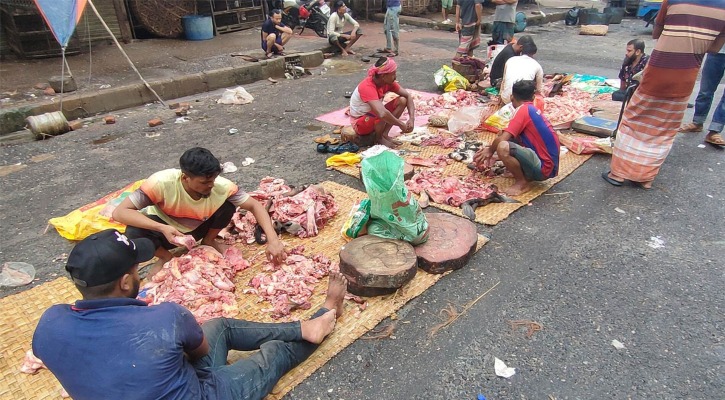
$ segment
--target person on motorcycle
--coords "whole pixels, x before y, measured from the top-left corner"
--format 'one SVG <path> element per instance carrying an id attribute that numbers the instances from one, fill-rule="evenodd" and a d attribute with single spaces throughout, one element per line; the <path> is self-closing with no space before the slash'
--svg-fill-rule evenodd
<path id="1" fill-rule="evenodd" d="M 343 56 L 356 53 L 351 50 L 352 45 L 363 35 L 358 22 L 353 19 L 347 12 L 347 7 L 343 0 L 337 0 L 334 5 L 335 12 L 329 17 L 327 28 L 328 36 L 328 40 L 331 45 L 336 46 L 340 49 Z M 352 24 L 353 28 L 351 31 L 343 32 L 346 23 Z"/>
<path id="2" fill-rule="evenodd" d="M 382 144 L 391 148 L 395 147 L 400 143 L 392 139 L 388 135 L 392 126 L 398 126 L 403 133 L 413 132 L 415 117 L 415 106 L 411 94 L 400 86 L 396 81 L 397 65 L 393 58 L 381 57 L 368 71 L 368 75 L 355 89 L 350 99 L 349 113 L 352 127 L 357 135 L 375 135 L 375 143 Z M 396 98 L 384 104 L 383 100 L 387 92 L 392 92 L 398 94 Z M 406 122 L 399 118 L 407 108 L 409 117 Z"/>
<path id="3" fill-rule="evenodd" d="M 279 9 L 273 9 L 270 13 L 269 18 L 263 23 L 261 31 L 261 47 L 265 51 L 267 59 L 276 55 L 284 55 L 284 45 L 291 39 L 293 32 L 291 28 L 282 24 L 282 11 Z"/>

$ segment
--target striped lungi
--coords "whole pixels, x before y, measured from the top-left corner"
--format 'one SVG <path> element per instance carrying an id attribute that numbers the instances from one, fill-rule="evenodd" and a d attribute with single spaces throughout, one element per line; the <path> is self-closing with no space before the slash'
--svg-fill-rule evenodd
<path id="1" fill-rule="evenodd" d="M 641 183 L 653 181 L 670 150 L 685 112 L 689 96 L 671 99 L 658 98 L 636 91 L 625 110 L 622 121 L 618 130 L 611 160 L 611 172 L 618 177 Z"/>
<path id="2" fill-rule="evenodd" d="M 457 48 L 457 53 L 465 55 L 469 52 L 479 47 L 481 41 L 480 36 L 480 25 L 474 24 L 467 26 L 463 26 L 459 32 L 459 44 Z"/>

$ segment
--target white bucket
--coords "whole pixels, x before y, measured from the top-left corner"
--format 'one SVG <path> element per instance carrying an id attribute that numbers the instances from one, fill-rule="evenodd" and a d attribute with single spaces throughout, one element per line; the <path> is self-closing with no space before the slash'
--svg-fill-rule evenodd
<path id="1" fill-rule="evenodd" d="M 56 136 L 68 132 L 70 129 L 67 119 L 61 111 L 57 111 L 55 112 L 47 113 L 36 116 L 31 116 L 26 118 L 26 122 L 38 141 L 50 136 Z"/>

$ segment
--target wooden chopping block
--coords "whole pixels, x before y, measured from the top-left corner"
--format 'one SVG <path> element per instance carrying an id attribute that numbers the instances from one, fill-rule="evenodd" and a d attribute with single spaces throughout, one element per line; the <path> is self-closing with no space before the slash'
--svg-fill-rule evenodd
<path id="1" fill-rule="evenodd" d="M 351 126 L 344 126 L 341 131 L 341 142 L 352 142 L 356 144 L 361 147 L 369 147 L 375 144 L 375 134 L 365 135 L 357 135 Z"/>
<path id="2" fill-rule="evenodd" d="M 429 273 L 440 274 L 450 270 L 456 270 L 462 268 L 469 260 L 475 251 L 478 237 L 475 224 L 466 219 L 445 213 L 427 213 L 426 217 L 429 225 L 427 242 L 415 247 L 415 252 L 418 258 L 418 266 Z"/>
<path id="3" fill-rule="evenodd" d="M 348 291 L 353 294 L 361 296 L 376 296 L 394 293 L 398 289 L 413 279 L 417 270 L 417 257 L 413 246 L 404 241 L 382 238 L 370 235 L 366 235 L 352 240 L 343 247 L 339 253 L 340 263 L 340 271 L 348 280 Z"/>
<path id="4" fill-rule="evenodd" d="M 413 177 L 415 173 L 414 168 L 411 164 L 405 163 L 404 163 L 403 167 L 404 175 L 404 179 L 405 181 L 409 180 Z"/>

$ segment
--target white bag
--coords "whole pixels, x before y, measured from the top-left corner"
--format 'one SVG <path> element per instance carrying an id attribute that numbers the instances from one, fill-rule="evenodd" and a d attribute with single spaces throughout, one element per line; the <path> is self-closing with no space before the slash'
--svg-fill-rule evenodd
<path id="1" fill-rule="evenodd" d="M 458 135 L 476 129 L 481 123 L 481 118 L 484 108 L 476 106 L 467 106 L 455 111 L 450 114 L 448 122 L 448 127 L 451 132 Z"/>
<path id="2" fill-rule="evenodd" d="M 221 99 L 217 100 L 217 103 L 222 104 L 246 104 L 250 103 L 254 100 L 253 96 L 246 91 L 243 87 L 240 86 L 234 89 L 227 89 L 222 96 Z"/>

